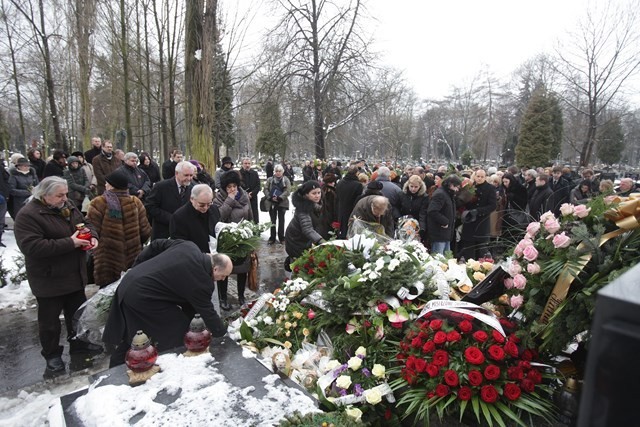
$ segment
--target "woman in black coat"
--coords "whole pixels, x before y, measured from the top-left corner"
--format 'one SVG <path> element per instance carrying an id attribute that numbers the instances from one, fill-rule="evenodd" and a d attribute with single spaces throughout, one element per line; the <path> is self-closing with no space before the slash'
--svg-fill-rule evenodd
<path id="1" fill-rule="evenodd" d="M 152 159 L 148 153 L 142 152 L 139 157 L 139 168 L 145 172 L 149 178 L 151 186 L 160 181 L 161 177 L 159 167 Z"/>
<path id="2" fill-rule="evenodd" d="M 420 176 L 416 175 L 411 175 L 403 187 L 403 191 L 400 200 L 400 212 L 401 216 L 410 216 L 418 221 L 420 229 L 420 236 L 424 239 L 427 233 L 427 210 L 429 202 L 428 197 L 426 194 L 426 186 Z"/>
<path id="3" fill-rule="evenodd" d="M 295 208 L 294 215 L 285 232 L 285 248 L 288 256 L 285 262 L 285 270 L 290 271 L 289 265 L 307 249 L 313 245 L 325 241 L 317 231 L 321 220 L 322 207 L 320 203 L 322 194 L 320 184 L 316 181 L 308 181 L 299 187 L 292 195 L 292 203 Z"/>
<path id="4" fill-rule="evenodd" d="M 15 219 L 18 213 L 30 196 L 33 189 L 39 182 L 36 172 L 30 165 L 29 161 L 23 157 L 17 160 L 16 168 L 10 169 L 10 175 L 8 183 L 9 187 L 10 200 L 8 205 L 10 214 L 13 219 Z"/>
<path id="5" fill-rule="evenodd" d="M 506 232 L 510 234 L 513 232 L 513 228 L 521 227 L 526 221 L 521 220 L 527 216 L 525 211 L 527 206 L 528 196 L 527 189 L 511 174 L 508 173 L 502 176 L 502 185 L 504 189 L 504 193 L 506 198 L 505 212 L 503 216 L 503 233 Z"/>
<path id="6" fill-rule="evenodd" d="M 454 236 L 455 230 L 456 208 L 454 200 L 454 195 L 460 189 L 461 181 L 456 175 L 452 175 L 443 181 L 441 186 L 435 190 L 429 202 L 427 210 L 427 236 L 431 244 L 431 252 L 436 253 L 443 254 L 451 249 L 451 242 Z"/>
<path id="7" fill-rule="evenodd" d="M 340 223 L 340 231 L 339 238 L 344 239 L 347 233 L 349 218 L 358 198 L 363 192 L 363 187 L 358 178 L 358 168 L 355 164 L 349 167 L 349 168 L 345 176 L 340 180 L 336 186 L 337 216 Z"/>

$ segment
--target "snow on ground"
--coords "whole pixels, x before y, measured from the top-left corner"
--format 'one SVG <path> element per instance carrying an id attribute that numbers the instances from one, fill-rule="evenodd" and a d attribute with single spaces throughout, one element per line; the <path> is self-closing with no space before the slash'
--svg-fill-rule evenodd
<path id="1" fill-rule="evenodd" d="M 20 283 L 12 283 L 0 288 L 0 310 L 25 310 L 28 308 L 36 308 L 35 299 L 31 292 L 27 280 Z M 17 272 L 16 258 L 21 257 L 21 253 L 17 246 L 12 230 L 5 230 L 2 237 L 2 242 L 7 246 L 4 248 L 0 248 L 0 256 L 3 269 L 7 269 L 11 271 L 7 276 L 11 276 Z"/>

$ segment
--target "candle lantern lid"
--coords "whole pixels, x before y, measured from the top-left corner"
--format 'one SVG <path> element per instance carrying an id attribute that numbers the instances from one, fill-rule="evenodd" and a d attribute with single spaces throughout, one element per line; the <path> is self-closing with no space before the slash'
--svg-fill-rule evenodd
<path id="1" fill-rule="evenodd" d="M 132 348 L 136 349 L 140 349 L 144 348 L 150 344 L 150 340 L 148 336 L 141 330 L 138 330 L 136 334 L 133 338 L 131 345 Z"/>
<path id="2" fill-rule="evenodd" d="M 201 318 L 200 314 L 196 313 L 193 319 L 191 320 L 189 330 L 195 332 L 200 332 L 206 329 L 205 321 Z"/>

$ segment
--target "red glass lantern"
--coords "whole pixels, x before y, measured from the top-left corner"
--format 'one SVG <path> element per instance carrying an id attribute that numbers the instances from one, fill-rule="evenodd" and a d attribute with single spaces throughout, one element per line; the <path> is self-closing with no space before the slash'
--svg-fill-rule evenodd
<path id="1" fill-rule="evenodd" d="M 184 342 L 186 349 L 194 353 L 198 353 L 206 351 L 210 345 L 212 334 L 207 328 L 203 320 L 200 316 L 201 315 L 196 313 L 190 324 L 189 330 L 184 337 Z"/>
<path id="2" fill-rule="evenodd" d="M 142 330 L 138 330 L 132 341 L 131 347 L 126 354 L 125 361 L 128 368 L 132 371 L 138 373 L 147 371 L 154 366 L 158 356 L 157 349 L 151 344 L 150 340 L 146 334 L 144 334 Z"/>
<path id="3" fill-rule="evenodd" d="M 76 229 L 79 233 L 76 237 L 81 240 L 84 240 L 90 242 L 92 237 L 90 229 L 86 227 L 84 223 L 80 223 L 76 225 Z M 93 247 L 90 245 L 86 246 L 82 246 L 81 249 L 87 251 L 85 250 L 89 250 Z"/>

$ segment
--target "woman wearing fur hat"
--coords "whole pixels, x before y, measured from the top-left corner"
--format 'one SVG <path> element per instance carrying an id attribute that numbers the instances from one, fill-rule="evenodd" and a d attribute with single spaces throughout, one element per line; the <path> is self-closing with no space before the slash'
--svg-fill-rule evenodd
<path id="1" fill-rule="evenodd" d="M 288 256 L 285 262 L 285 270 L 291 272 L 289 265 L 307 249 L 314 244 L 318 244 L 324 241 L 323 237 L 316 231 L 320 228 L 322 209 L 321 201 L 322 195 L 322 191 L 319 182 L 311 180 L 306 182 L 297 189 L 292 196 L 292 202 L 295 208 L 294 216 L 286 229 L 285 238 L 285 246 Z"/>
<path id="2" fill-rule="evenodd" d="M 32 190 L 39 182 L 35 169 L 32 168 L 28 159 L 22 157 L 17 159 L 16 167 L 10 170 L 9 184 L 10 202 L 8 205 L 11 217 L 15 219 L 19 211 L 24 205 L 26 201 L 31 195 Z"/>
<path id="3" fill-rule="evenodd" d="M 81 166 L 80 160 L 75 156 L 70 156 L 67 160 L 68 168 L 64 170 L 63 175 L 68 184 L 68 191 L 69 189 L 68 199 L 72 201 L 77 208 L 81 210 L 85 195 L 88 195 L 90 191 L 90 183 L 83 168 Z"/>
<path id="4" fill-rule="evenodd" d="M 151 234 L 151 227 L 148 221 L 144 206 L 138 197 L 129 195 L 128 186 L 128 178 L 124 170 L 118 169 L 105 177 L 105 192 L 91 201 L 88 208 L 87 217 L 93 225 L 100 237 L 100 246 L 94 250 L 94 277 L 96 285 L 103 287 L 120 278 L 122 272 L 130 268 L 142 249 L 142 245 L 148 240 Z"/>
<path id="5" fill-rule="evenodd" d="M 220 222 L 229 223 L 231 222 L 238 223 L 243 220 L 251 221 L 253 216 L 248 195 L 240 186 L 240 176 L 237 171 L 231 170 L 222 174 L 220 178 L 220 188 L 213 202 L 220 212 Z M 234 267 L 232 273 L 237 274 L 238 297 L 238 301 L 241 306 L 245 304 L 245 299 L 244 294 L 248 272 L 250 267 L 250 256 L 244 262 L 234 261 Z M 218 281 L 218 293 L 220 301 L 220 307 L 224 310 L 230 310 L 231 306 L 227 301 L 227 294 L 228 278 L 222 281 Z"/>

